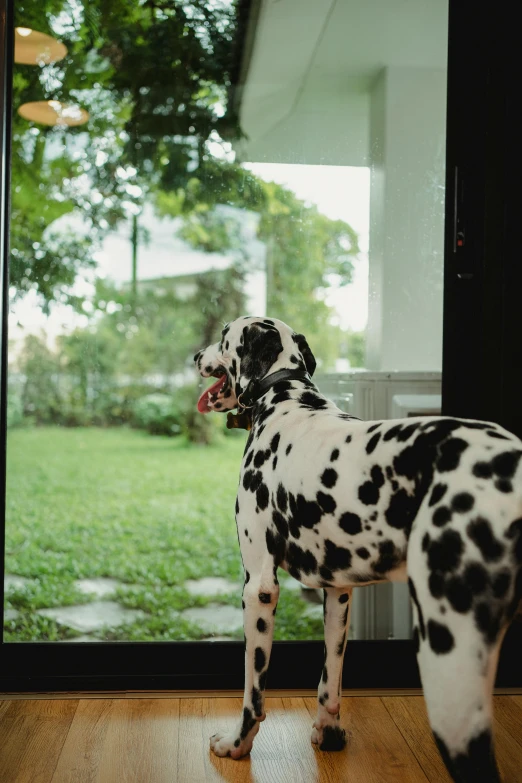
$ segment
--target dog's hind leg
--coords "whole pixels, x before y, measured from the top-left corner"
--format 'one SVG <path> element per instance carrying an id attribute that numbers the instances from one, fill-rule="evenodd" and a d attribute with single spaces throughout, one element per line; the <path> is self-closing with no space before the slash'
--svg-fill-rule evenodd
<path id="1" fill-rule="evenodd" d="M 241 720 L 236 730 L 230 734 L 216 733 L 210 739 L 211 749 L 219 756 L 230 756 L 236 759 L 249 753 L 261 721 L 265 719 L 264 704 L 264 693 L 267 673 L 272 645 L 275 613 L 279 595 L 279 586 L 276 575 L 276 568 L 272 557 L 267 554 L 249 562 L 245 559 L 245 581 L 243 593 L 243 610 L 245 641 L 245 686 L 243 708 Z"/>
<path id="2" fill-rule="evenodd" d="M 318 709 L 316 719 L 313 725 L 312 742 L 318 744 L 321 750 L 341 750 L 346 744 L 345 732 L 340 726 L 340 710 L 342 670 L 348 630 L 352 595 L 352 589 L 324 588 L 324 621 L 325 659 L 321 678 L 318 690 Z"/>
<path id="3" fill-rule="evenodd" d="M 417 655 L 430 724 L 443 760 L 455 783 L 501 783 L 494 753 L 492 731 L 493 703 L 492 694 L 499 652 L 503 634 L 495 617 L 494 607 L 483 601 L 478 611 L 456 611 L 448 600 L 435 600 L 430 590 L 426 568 L 409 569 L 410 576 L 409 583 L 415 618 L 414 639 L 418 649 Z M 459 596 L 459 586 L 455 580 L 452 587 L 451 600 L 463 609 L 466 594 L 464 588 Z"/>

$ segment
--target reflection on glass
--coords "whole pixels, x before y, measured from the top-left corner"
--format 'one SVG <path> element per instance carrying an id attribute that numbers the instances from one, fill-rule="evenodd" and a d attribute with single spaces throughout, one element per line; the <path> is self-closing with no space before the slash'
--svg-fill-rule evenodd
<path id="1" fill-rule="evenodd" d="M 423 4 L 411 18 L 399 0 L 383 4 L 379 13 L 361 0 L 322 4 L 292 0 L 266 5 L 248 33 L 244 11 L 228 0 L 171 0 L 160 4 L 93 0 L 43 0 L 31 9 L 18 10 L 17 26 L 44 32 L 68 49 L 63 61 L 50 64 L 16 64 L 14 76 L 5 638 L 11 641 L 240 639 L 242 571 L 232 510 L 245 435 L 225 430 L 222 418 L 199 416 L 192 354 L 216 339 L 224 323 L 241 314 L 273 315 L 305 334 L 318 360 L 317 383 L 346 410 L 367 419 L 437 412 L 440 395 L 446 8 L 437 0 Z M 353 611 L 352 634 L 359 638 L 410 635 L 408 604 L 399 587 L 367 587 Z M 321 598 L 283 575 L 276 639 L 322 638 Z M 49 126 L 21 117 L 19 107 L 36 101 L 81 107 L 89 121 L 79 127 Z"/>

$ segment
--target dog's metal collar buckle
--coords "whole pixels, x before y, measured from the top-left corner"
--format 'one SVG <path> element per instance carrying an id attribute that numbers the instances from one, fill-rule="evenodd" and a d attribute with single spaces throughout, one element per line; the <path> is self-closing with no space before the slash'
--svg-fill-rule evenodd
<path id="1" fill-rule="evenodd" d="M 255 403 L 255 401 L 254 401 L 249 405 L 242 402 L 242 398 L 248 393 L 248 386 L 247 389 L 238 396 L 237 403 L 238 409 L 242 412 L 253 407 Z"/>

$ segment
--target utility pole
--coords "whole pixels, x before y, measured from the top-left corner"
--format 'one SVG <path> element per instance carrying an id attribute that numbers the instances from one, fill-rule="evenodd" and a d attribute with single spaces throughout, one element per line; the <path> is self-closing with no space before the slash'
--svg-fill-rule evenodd
<path id="1" fill-rule="evenodd" d="M 132 255 L 131 291 L 132 305 L 134 308 L 137 298 L 137 278 L 138 234 L 138 219 L 137 215 L 133 214 L 132 219 L 131 239 Z"/>

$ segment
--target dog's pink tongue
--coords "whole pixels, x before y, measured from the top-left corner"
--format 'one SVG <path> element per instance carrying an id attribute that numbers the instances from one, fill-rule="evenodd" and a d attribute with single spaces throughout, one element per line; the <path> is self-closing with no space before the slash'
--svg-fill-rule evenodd
<path id="1" fill-rule="evenodd" d="M 214 383 L 207 389 L 203 392 L 199 399 L 197 404 L 197 408 L 199 412 L 205 414 L 211 411 L 211 409 L 209 406 L 209 399 L 210 395 L 215 393 L 217 394 L 225 382 L 227 376 L 223 375 Z"/>

